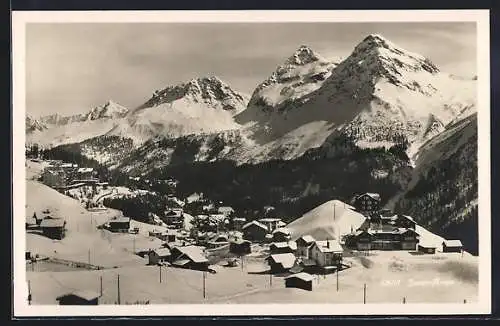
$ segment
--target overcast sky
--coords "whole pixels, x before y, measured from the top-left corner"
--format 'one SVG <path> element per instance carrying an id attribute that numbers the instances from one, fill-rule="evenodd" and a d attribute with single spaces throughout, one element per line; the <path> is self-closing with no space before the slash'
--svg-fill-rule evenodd
<path id="1" fill-rule="evenodd" d="M 403 48 L 430 58 L 441 70 L 459 75 L 473 76 L 476 72 L 476 32 L 475 23 L 264 23 L 215 23 L 195 24 L 98 23 L 60 24 L 28 24 L 26 30 L 26 64 L 27 76 L 26 95 L 27 113 L 37 116 L 54 113 L 69 114 L 84 112 L 111 99 L 130 108 L 140 105 L 151 96 L 154 90 L 204 75 L 215 75 L 226 81 L 236 90 L 250 94 L 257 85 L 267 77 L 302 44 L 307 45 L 326 58 L 346 57 L 365 36 L 372 33 L 380 34 Z"/>

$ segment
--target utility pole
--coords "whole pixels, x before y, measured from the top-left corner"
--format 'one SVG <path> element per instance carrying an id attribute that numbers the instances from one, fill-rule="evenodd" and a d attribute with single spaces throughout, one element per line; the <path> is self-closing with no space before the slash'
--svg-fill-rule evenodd
<path id="1" fill-rule="evenodd" d="M 136 250 L 136 245 L 135 244 L 136 238 L 135 234 L 133 237 L 133 251 L 135 254 Z"/>
<path id="2" fill-rule="evenodd" d="M 31 305 L 32 297 L 30 284 L 30 280 L 28 280 L 28 304 Z M 464 302 L 465 304 L 465 299 Z"/>
<path id="3" fill-rule="evenodd" d="M 270 287 L 272 287 L 272 271 L 270 271 L 270 275 L 269 273 L 270 277 L 270 280 L 269 278 L 270 283 Z"/>
<path id="4" fill-rule="evenodd" d="M 159 266 L 159 282 L 161 283 L 162 282 L 161 269 L 161 265 L 157 265 Z"/>
<path id="5" fill-rule="evenodd" d="M 406 297 L 403 297 L 403 302 L 401 303 L 406 304 Z"/>
<path id="6" fill-rule="evenodd" d="M 100 297 L 102 297 L 103 293 L 103 283 L 102 274 L 100 277 Z"/>
<path id="7" fill-rule="evenodd" d="M 339 268 L 337 268 L 336 275 L 336 289 L 338 293 L 339 290 Z"/>
<path id="8" fill-rule="evenodd" d="M 363 294 L 363 304 L 366 304 L 366 283 L 364 283 Z"/>
<path id="9" fill-rule="evenodd" d="M 203 271 L 203 297 L 205 300 L 206 296 L 206 273 L 207 272 Z"/>
<path id="10" fill-rule="evenodd" d="M 118 305 L 120 305 L 120 276 L 118 273 L 117 278 L 117 293 Z"/>
<path id="11" fill-rule="evenodd" d="M 88 264 L 89 266 L 88 265 L 89 269 L 91 268 L 90 264 L 91 266 L 90 262 L 91 264 L 90 255 L 90 249 L 89 247 L 88 254 Z"/>

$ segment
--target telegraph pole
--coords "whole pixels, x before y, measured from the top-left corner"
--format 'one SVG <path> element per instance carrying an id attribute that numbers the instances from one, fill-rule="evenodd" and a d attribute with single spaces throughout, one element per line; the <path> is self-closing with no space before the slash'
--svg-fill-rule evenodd
<path id="1" fill-rule="evenodd" d="M 406 304 L 406 297 L 403 297 L 403 304 Z"/>
<path id="2" fill-rule="evenodd" d="M 270 275 L 269 273 L 270 277 L 270 280 L 269 278 L 270 283 L 270 287 L 272 287 L 272 271 L 270 271 Z"/>
<path id="3" fill-rule="evenodd" d="M 120 305 L 120 276 L 118 273 L 117 278 L 117 293 L 118 305 Z"/>
<path id="4" fill-rule="evenodd" d="M 103 283 L 102 274 L 100 277 L 100 297 L 102 297 L 103 293 Z"/>
<path id="5" fill-rule="evenodd" d="M 364 283 L 363 294 L 363 304 L 366 304 L 366 283 Z"/>
<path id="6" fill-rule="evenodd" d="M 157 265 L 159 266 L 159 282 L 161 283 L 162 282 L 161 269 L 161 265 Z"/>
<path id="7" fill-rule="evenodd" d="M 28 304 L 31 305 L 32 297 L 30 284 L 30 280 L 28 280 Z M 465 299 L 464 302 L 465 304 Z"/>
<path id="8" fill-rule="evenodd" d="M 336 289 L 338 293 L 339 290 L 339 268 L 337 268 L 336 275 Z"/>
<path id="9" fill-rule="evenodd" d="M 207 272 L 203 271 L 203 297 L 205 300 L 206 296 L 206 273 Z"/>
<path id="10" fill-rule="evenodd" d="M 89 247 L 88 254 L 88 266 L 89 264 L 88 268 L 90 269 L 91 268 L 90 264 L 91 266 L 90 253 L 90 249 Z"/>

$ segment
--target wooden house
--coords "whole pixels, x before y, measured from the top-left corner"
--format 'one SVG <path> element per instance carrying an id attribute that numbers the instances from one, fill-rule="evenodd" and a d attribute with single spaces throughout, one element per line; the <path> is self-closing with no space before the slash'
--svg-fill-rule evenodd
<path id="1" fill-rule="evenodd" d="M 352 202 L 357 211 L 369 213 L 373 212 L 377 212 L 380 208 L 381 196 L 377 193 L 365 193 L 355 196 Z"/>
<path id="2" fill-rule="evenodd" d="M 304 290 L 311 291 L 313 290 L 313 282 L 314 278 L 313 276 L 309 274 L 304 272 L 299 272 L 301 273 L 294 274 L 289 276 L 285 278 L 285 287 L 290 288 L 299 288 Z"/>
<path id="3" fill-rule="evenodd" d="M 427 254 L 435 254 L 436 252 L 436 246 L 428 244 L 424 244 L 420 243 L 418 245 L 418 251 Z"/>
<path id="4" fill-rule="evenodd" d="M 99 293 L 92 291 L 77 291 L 62 295 L 56 298 L 60 305 L 99 305 L 99 297 L 100 297 Z"/>
<path id="5" fill-rule="evenodd" d="M 454 252 L 458 252 L 458 253 L 462 252 L 463 248 L 463 246 L 460 240 L 444 240 L 442 244 L 442 251 L 447 253 Z"/>
<path id="6" fill-rule="evenodd" d="M 415 230 L 416 226 L 416 223 L 414 219 L 410 216 L 407 215 L 397 214 L 394 219 L 396 228 L 397 227 L 411 229 Z"/>
<path id="7" fill-rule="evenodd" d="M 60 239 L 64 238 L 65 234 L 65 231 L 66 221 L 62 219 L 58 218 L 46 218 L 42 220 L 40 224 L 40 228 L 44 236 L 54 239 Z"/>
<path id="8" fill-rule="evenodd" d="M 171 254 L 169 249 L 167 248 L 160 248 L 153 250 L 149 251 L 148 255 L 149 261 L 149 265 L 157 265 L 157 264 L 169 261 Z"/>
<path id="9" fill-rule="evenodd" d="M 297 249 L 297 245 L 294 241 L 290 241 L 288 242 L 280 242 L 272 243 L 270 246 L 270 250 L 271 254 L 290 253 L 295 253 Z"/>
<path id="10" fill-rule="evenodd" d="M 268 232 L 268 230 L 267 226 L 257 221 L 252 221 L 242 226 L 243 235 L 244 239 L 256 242 L 261 242 L 265 240 Z"/>
<path id="11" fill-rule="evenodd" d="M 413 229 L 412 228 L 406 229 L 402 228 L 404 229 L 400 229 L 401 249 L 404 250 L 417 250 L 417 245 L 419 241 L 419 236 L 417 232 Z"/>
<path id="12" fill-rule="evenodd" d="M 297 257 L 309 258 L 309 252 L 310 248 L 312 245 L 316 240 L 310 235 L 303 235 L 295 241 L 296 243 L 297 249 L 296 253 Z"/>
<path id="13" fill-rule="evenodd" d="M 229 249 L 231 253 L 238 255 L 243 255 L 251 253 L 251 242 L 247 240 L 239 239 L 235 239 L 235 240 L 229 242 Z"/>
<path id="14" fill-rule="evenodd" d="M 164 218 L 162 220 L 168 225 L 173 228 L 178 229 L 183 228 L 184 224 L 184 218 L 182 209 L 169 209 L 171 210 L 167 210 L 164 214 Z"/>
<path id="15" fill-rule="evenodd" d="M 339 242 L 335 240 L 326 240 L 324 241 L 315 241 L 311 247 L 310 250 L 309 258 L 315 261 L 317 266 L 321 267 L 334 266 L 338 266 L 342 263 L 343 253 L 343 249 Z"/>
<path id="16" fill-rule="evenodd" d="M 374 237 L 373 238 L 373 233 L 368 230 L 358 230 L 354 235 L 354 241 L 356 245 L 356 249 L 362 251 L 367 250 L 371 250 L 371 243 Z"/>
<path id="17" fill-rule="evenodd" d="M 290 253 L 284 253 L 282 254 L 277 254 L 271 255 L 266 259 L 270 267 L 271 273 L 281 273 L 289 271 L 295 264 L 296 260 L 296 258 L 294 254 Z"/>
<path id="18" fill-rule="evenodd" d="M 291 238 L 291 233 L 289 229 L 285 228 L 277 228 L 273 232 L 272 231 L 273 241 L 278 242 L 285 242 L 290 240 Z"/>
<path id="19" fill-rule="evenodd" d="M 232 224 L 232 226 L 234 230 L 241 231 L 244 224 L 245 224 L 246 220 L 245 218 L 240 217 L 236 217 L 232 219 L 233 226 Z"/>
<path id="20" fill-rule="evenodd" d="M 128 233 L 128 232 L 130 228 L 130 218 L 126 217 L 118 217 L 114 219 L 113 219 L 108 222 L 110 231 L 115 232 Z"/>
<path id="21" fill-rule="evenodd" d="M 173 265 L 177 267 L 187 268 L 192 269 L 206 271 L 209 265 L 208 260 L 203 252 L 203 247 L 195 246 L 192 245 L 188 246 L 183 246 L 175 247 L 171 248 L 171 254 L 170 259 Z"/>
<path id="22" fill-rule="evenodd" d="M 268 233 L 271 233 L 279 227 L 283 225 L 282 223 L 283 223 L 281 219 L 277 218 L 262 218 L 258 220 L 258 221 L 267 227 Z"/>

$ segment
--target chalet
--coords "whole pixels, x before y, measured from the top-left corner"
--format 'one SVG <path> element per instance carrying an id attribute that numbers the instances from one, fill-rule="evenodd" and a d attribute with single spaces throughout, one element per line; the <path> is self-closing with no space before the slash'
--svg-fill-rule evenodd
<path id="1" fill-rule="evenodd" d="M 270 246 L 270 250 L 271 254 L 291 253 L 295 253 L 297 249 L 297 245 L 294 241 L 290 241 L 288 242 L 280 242 L 272 243 Z"/>
<path id="2" fill-rule="evenodd" d="M 258 221 L 266 226 L 268 230 L 268 233 L 271 233 L 279 227 L 278 225 L 283 225 L 279 223 L 282 222 L 281 219 L 277 218 L 262 218 L 258 220 Z"/>
<path id="3" fill-rule="evenodd" d="M 317 266 L 322 267 L 339 266 L 342 262 L 343 253 L 343 249 L 339 242 L 335 240 L 326 240 L 324 241 L 315 241 L 310 249 L 309 258 L 315 261 Z"/>
<path id="4" fill-rule="evenodd" d="M 252 241 L 260 242 L 265 240 L 268 232 L 268 230 L 267 226 L 257 221 L 252 221 L 242 226 L 244 240 L 245 239 Z"/>
<path id="5" fill-rule="evenodd" d="M 130 228 L 130 218 L 126 217 L 118 217 L 114 219 L 113 219 L 108 222 L 109 226 L 109 230 L 112 232 L 117 232 L 128 233 L 128 232 Z"/>
<path id="6" fill-rule="evenodd" d="M 354 242 L 356 245 L 356 249 L 362 251 L 371 249 L 371 243 L 374 238 L 373 233 L 368 230 L 358 230 L 354 235 Z"/>
<path id="7" fill-rule="evenodd" d="M 379 194 L 377 193 L 366 193 L 355 196 L 352 202 L 354 206 L 358 211 L 363 212 L 369 212 L 367 213 L 379 211 L 380 206 L 381 198 Z"/>
<path id="8" fill-rule="evenodd" d="M 251 242 L 247 240 L 239 239 L 237 239 L 233 241 L 230 241 L 229 246 L 229 251 L 234 254 L 241 255 L 247 254 L 251 253 Z"/>
<path id="9" fill-rule="evenodd" d="M 161 248 L 149 251 L 148 255 L 149 261 L 149 265 L 156 265 L 160 263 L 167 262 L 169 259 L 171 254 L 169 249 L 167 248 Z"/>
<path id="10" fill-rule="evenodd" d="M 284 253 L 282 254 L 275 254 L 270 256 L 266 259 L 270 267 L 271 273 L 280 273 L 289 271 L 295 264 L 296 260 L 296 258 L 294 254 L 290 253 Z"/>
<path id="11" fill-rule="evenodd" d="M 77 178 L 81 180 L 93 179 L 95 175 L 95 173 L 94 169 L 89 167 L 85 168 L 81 167 L 83 168 L 78 168 L 76 172 Z"/>
<path id="12" fill-rule="evenodd" d="M 460 240 L 444 240 L 442 244 L 442 251 L 447 253 L 454 252 L 458 252 L 458 253 L 462 252 L 463 248 L 463 246 Z"/>
<path id="13" fill-rule="evenodd" d="M 59 305 L 99 305 L 99 297 L 100 297 L 99 293 L 92 291 L 77 291 L 71 293 L 65 294 L 58 297 L 56 299 L 59 303 Z"/>
<path id="14" fill-rule="evenodd" d="M 182 209 L 169 209 L 171 210 L 167 210 L 164 214 L 164 219 L 162 219 L 166 224 L 176 229 L 178 229 L 183 228 L 184 224 L 184 218 Z"/>
<path id="15" fill-rule="evenodd" d="M 290 288 L 298 288 L 309 291 L 312 291 L 313 287 L 313 283 L 314 277 L 310 274 L 303 272 L 299 272 L 301 273 L 294 274 L 289 276 L 285 278 L 285 287 Z"/>
<path id="16" fill-rule="evenodd" d="M 414 219 L 410 216 L 399 214 L 392 219 L 395 221 L 395 226 L 402 228 L 413 229 L 414 231 L 416 227 L 416 223 Z"/>
<path id="17" fill-rule="evenodd" d="M 208 247 L 210 248 L 214 248 L 229 244 L 229 238 L 227 235 L 223 234 L 219 234 L 212 237 L 208 240 Z"/>
<path id="18" fill-rule="evenodd" d="M 42 220 L 40 224 L 40 228 L 44 236 L 54 239 L 60 239 L 64 238 L 65 232 L 66 221 L 62 219 L 57 218 L 46 218 Z"/>
<path id="19" fill-rule="evenodd" d="M 64 188 L 67 184 L 67 177 L 65 171 L 61 169 L 51 169 L 47 168 L 43 171 L 42 176 L 42 180 L 44 184 L 50 187 L 55 188 Z"/>
<path id="20" fill-rule="evenodd" d="M 173 247 L 171 250 L 171 255 L 170 259 L 173 266 L 179 267 L 200 270 L 204 271 L 208 270 L 209 263 L 203 252 L 203 247 L 196 246 L 187 246 Z"/>
<path id="21" fill-rule="evenodd" d="M 245 218 L 235 217 L 237 218 L 233 218 L 232 223 L 233 221 L 233 227 L 234 229 L 239 231 L 242 230 L 243 225 L 245 224 L 246 220 Z"/>
<path id="22" fill-rule="evenodd" d="M 218 211 L 219 214 L 222 214 L 226 216 L 227 217 L 231 216 L 235 212 L 233 208 L 228 206 L 221 206 L 223 207 L 219 207 L 217 211 Z"/>
<path id="23" fill-rule="evenodd" d="M 402 228 L 404 229 L 399 229 L 401 237 L 401 249 L 404 250 L 417 250 L 417 245 L 419 241 L 419 236 L 417 232 L 413 229 L 409 228 L 410 229 L 406 229 Z"/>
<path id="24" fill-rule="evenodd" d="M 170 242 L 175 242 L 176 240 L 177 234 L 176 230 L 172 230 L 168 229 L 165 231 L 160 233 L 158 237 L 160 239 L 163 241 Z"/>
<path id="25" fill-rule="evenodd" d="M 282 242 L 289 241 L 291 238 L 291 233 L 289 229 L 285 228 L 278 228 L 272 232 L 273 240 L 273 241 L 278 242 Z"/>
<path id="26" fill-rule="evenodd" d="M 422 253 L 429 254 L 435 254 L 436 252 L 436 246 L 429 244 L 419 243 L 418 246 L 418 251 Z"/>
<path id="27" fill-rule="evenodd" d="M 297 249 L 296 253 L 297 257 L 309 258 L 309 250 L 312 245 L 315 241 L 315 239 L 310 235 L 304 235 L 299 238 L 295 241 L 296 243 Z"/>

